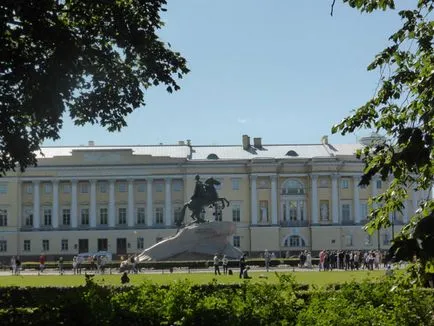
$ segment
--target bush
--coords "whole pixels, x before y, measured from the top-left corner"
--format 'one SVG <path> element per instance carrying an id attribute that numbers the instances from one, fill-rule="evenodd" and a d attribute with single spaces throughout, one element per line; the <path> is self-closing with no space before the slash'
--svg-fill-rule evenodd
<path id="1" fill-rule="evenodd" d="M 278 284 L 256 283 L 246 280 L 239 284 L 218 284 L 216 280 L 206 285 L 193 285 L 187 281 L 174 282 L 168 285 L 161 285 L 145 282 L 139 286 L 105 287 L 98 285 L 89 279 L 85 287 L 65 288 L 0 288 L 0 317 L 3 325 L 55 324 L 108 325 L 210 325 L 218 324 L 231 325 L 433 325 L 434 291 L 419 288 L 409 289 L 394 286 L 391 280 L 380 283 L 345 283 L 338 289 L 306 290 L 306 286 L 295 283 L 292 275 L 280 275 Z"/>

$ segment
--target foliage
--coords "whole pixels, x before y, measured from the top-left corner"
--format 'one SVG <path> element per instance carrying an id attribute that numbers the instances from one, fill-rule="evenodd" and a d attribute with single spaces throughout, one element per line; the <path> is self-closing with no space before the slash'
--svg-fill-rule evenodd
<path id="1" fill-rule="evenodd" d="M 377 55 L 372 63 L 368 66 L 368 70 L 379 69 L 381 74 L 379 86 L 374 96 L 343 121 L 332 128 L 333 133 L 339 132 L 343 134 L 351 133 L 357 129 L 370 129 L 385 136 L 384 141 L 376 141 L 358 151 L 357 155 L 366 164 L 360 184 L 367 185 L 375 175 L 387 181 L 390 175 L 394 178 L 386 191 L 373 199 L 373 208 L 369 216 L 370 220 L 366 227 L 368 231 L 391 225 L 390 215 L 397 211 L 404 212 L 404 202 L 409 198 L 411 190 L 427 192 L 432 185 L 434 174 L 434 56 L 433 46 L 434 22 L 432 19 L 434 4 L 434 0 L 421 0 L 410 2 L 414 7 L 398 11 L 404 25 L 389 38 L 391 44 Z M 417 212 L 395 240 L 391 250 L 391 255 L 400 260 L 412 261 L 414 257 L 423 264 L 422 273 L 428 272 L 433 263 L 434 253 L 434 201 L 427 197 L 422 199 Z M 375 10 L 395 9 L 394 0 L 342 0 L 361 11 L 370 13 Z"/>
<path id="2" fill-rule="evenodd" d="M 204 285 L 194 285 L 187 281 L 174 282 L 168 285 L 158 285 L 147 281 L 138 286 L 127 286 L 119 288 L 99 286 L 90 278 L 85 287 L 73 288 L 29 288 L 25 289 L 9 288 L 2 293 L 0 300 L 0 317 L 3 325 L 53 324 L 114 325 L 120 324 L 131 325 L 296 325 L 433 325 L 434 291 L 420 288 L 393 287 L 394 280 L 385 280 L 381 283 L 351 282 L 343 285 L 337 290 L 321 290 L 299 291 L 299 286 L 291 275 L 283 275 L 277 284 L 255 283 L 246 280 L 240 284 L 218 284 L 216 280 Z M 19 295 L 33 298 L 19 301 Z"/>
<path id="3" fill-rule="evenodd" d="M 103 1 L 91 0 L 31 0 L 27 1 L 5 0 L 0 5 L 0 172 L 5 172 L 19 165 L 21 169 L 36 164 L 36 153 L 45 139 L 59 139 L 59 131 L 62 126 L 62 115 L 67 111 L 77 125 L 98 123 L 112 131 L 119 130 L 126 125 L 125 116 L 144 103 L 144 90 L 153 85 L 165 84 L 168 92 L 180 89 L 174 77 L 180 78 L 188 72 L 185 59 L 170 49 L 170 44 L 162 42 L 156 33 L 163 25 L 159 15 L 164 10 L 165 0 L 107 0 Z"/>
<path id="4" fill-rule="evenodd" d="M 348 283 L 341 286 L 339 291 L 328 292 L 320 291 L 312 294 L 309 306 L 298 315 L 298 325 L 419 325 L 434 325 L 433 312 L 434 297 L 428 294 L 421 289 L 415 290 L 410 290 L 400 287 L 393 287 L 394 279 L 375 284 L 366 282 L 358 283 Z"/>

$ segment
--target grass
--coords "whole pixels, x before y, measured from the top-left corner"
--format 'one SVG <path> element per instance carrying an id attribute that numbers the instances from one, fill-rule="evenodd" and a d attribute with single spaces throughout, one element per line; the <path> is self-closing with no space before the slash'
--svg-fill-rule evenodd
<path id="1" fill-rule="evenodd" d="M 347 271 L 321 272 L 314 271 L 310 272 L 277 272 L 280 274 L 294 274 L 296 282 L 313 285 L 322 286 L 329 284 L 349 282 L 352 281 L 361 281 L 366 279 L 375 280 L 380 280 L 384 275 L 384 271 Z M 137 285 L 141 283 L 145 280 L 160 284 L 168 284 L 177 280 L 183 280 L 187 279 L 195 284 L 204 284 L 216 279 L 218 283 L 224 283 L 228 284 L 235 283 L 239 283 L 248 280 L 243 280 L 239 279 L 238 275 L 225 275 L 215 276 L 213 272 L 206 273 L 175 273 L 171 274 L 167 273 L 161 274 L 129 274 L 130 284 Z M 0 286 L 28 286 L 32 287 L 51 286 L 81 286 L 85 284 L 85 275 L 25 275 L 11 276 L 0 276 Z M 274 283 L 279 280 L 275 272 L 253 272 L 249 275 L 253 278 L 247 281 L 252 282 L 267 282 Z M 120 274 L 113 274 L 111 275 L 97 275 L 93 278 L 98 284 L 109 285 L 120 285 Z M 260 277 L 265 276 L 266 278 Z"/>

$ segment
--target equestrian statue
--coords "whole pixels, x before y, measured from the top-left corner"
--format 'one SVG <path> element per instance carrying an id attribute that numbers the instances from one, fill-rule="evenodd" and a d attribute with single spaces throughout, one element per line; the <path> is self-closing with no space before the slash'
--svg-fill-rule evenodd
<path id="1" fill-rule="evenodd" d="M 184 204 L 179 217 L 174 223 L 179 227 L 183 225 L 185 214 L 187 208 L 192 212 L 191 217 L 195 223 L 204 223 L 205 221 L 201 215 L 205 207 L 213 207 L 217 210 L 220 204 L 222 209 L 229 205 L 229 201 L 225 198 L 220 198 L 217 193 L 215 186 L 220 185 L 219 181 L 211 177 L 202 182 L 199 175 L 196 175 L 195 179 L 196 181 L 195 189 L 193 195 L 188 202 Z"/>

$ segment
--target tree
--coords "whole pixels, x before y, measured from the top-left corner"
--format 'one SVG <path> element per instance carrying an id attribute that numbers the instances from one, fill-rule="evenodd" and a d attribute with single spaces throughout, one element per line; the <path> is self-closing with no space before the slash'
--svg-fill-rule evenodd
<path id="1" fill-rule="evenodd" d="M 144 92 L 149 86 L 164 84 L 170 93 L 180 88 L 174 78 L 180 78 L 188 72 L 185 59 L 178 53 L 171 50 L 169 43 L 163 43 L 155 32 L 163 26 L 159 11 L 165 11 L 166 0 L 3 0 L 0 4 L 0 172 L 4 173 L 19 166 L 21 170 L 37 163 L 36 153 L 45 139 L 58 139 L 64 113 L 68 112 L 76 125 L 99 123 L 110 131 L 120 130 L 126 123 L 124 117 L 144 104 Z"/>
<path id="2" fill-rule="evenodd" d="M 394 178 L 387 190 L 373 199 L 371 211 L 366 229 L 371 232 L 376 229 L 390 226 L 389 213 L 404 210 L 404 202 L 409 196 L 409 190 L 429 190 L 432 185 L 434 177 L 434 58 L 433 44 L 434 23 L 432 19 L 434 4 L 433 0 L 412 1 L 412 7 L 398 12 L 403 22 L 402 27 L 390 36 L 390 45 L 378 54 L 369 66 L 368 70 L 379 69 L 381 73 L 380 83 L 375 95 L 362 106 L 355 110 L 353 114 L 332 128 L 333 133 L 351 133 L 357 129 L 372 129 L 387 136 L 385 141 L 371 143 L 358 152 L 357 156 L 362 159 L 365 165 L 364 171 L 360 184 L 368 185 L 374 175 L 379 175 L 385 181 L 391 174 Z M 429 196 L 422 200 L 416 213 L 393 241 L 389 254 L 399 260 L 416 261 L 415 267 L 418 275 L 424 277 L 434 272 L 434 202 Z M 342 0 L 362 12 L 395 9 L 394 0 Z"/>

